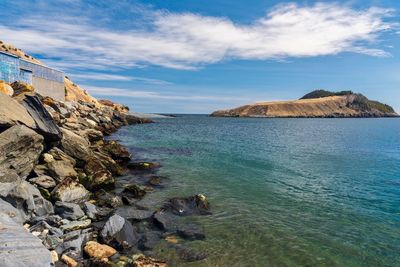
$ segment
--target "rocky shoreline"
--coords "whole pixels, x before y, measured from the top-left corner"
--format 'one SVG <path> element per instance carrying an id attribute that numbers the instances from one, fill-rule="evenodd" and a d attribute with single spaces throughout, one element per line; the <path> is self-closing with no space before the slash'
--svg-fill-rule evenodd
<path id="1" fill-rule="evenodd" d="M 94 103 L 81 101 L 58 102 L 48 97 L 42 97 L 26 85 L 18 82 L 0 93 L 0 266 L 168 266 L 168 259 L 154 259 L 153 250 L 161 241 L 170 244 L 182 261 L 195 261 L 204 259 L 206 255 L 201 252 L 191 250 L 178 243 L 178 238 L 189 240 L 205 239 L 204 231 L 197 225 L 180 223 L 179 218 L 183 216 L 206 215 L 210 213 L 210 207 L 206 197 L 200 194 L 193 196 L 167 199 L 161 207 L 152 210 L 140 205 L 139 201 L 149 193 L 159 189 L 165 182 L 165 178 L 156 174 L 160 164 L 149 162 L 135 162 L 128 150 L 116 141 L 105 138 L 123 126 L 152 122 L 149 120 L 136 117 L 130 114 L 128 108 L 107 100 Z M 141 178 L 134 180 L 141 182 L 130 183 L 116 191 L 115 187 L 117 178 L 126 175 Z"/>

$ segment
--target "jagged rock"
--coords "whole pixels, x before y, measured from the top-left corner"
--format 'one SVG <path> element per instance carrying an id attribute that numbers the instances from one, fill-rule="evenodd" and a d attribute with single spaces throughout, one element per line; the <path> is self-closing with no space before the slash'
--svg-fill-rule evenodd
<path id="1" fill-rule="evenodd" d="M 133 267 L 165 267 L 169 266 L 164 262 L 147 256 L 141 255 L 139 255 L 134 257 Z"/>
<path id="2" fill-rule="evenodd" d="M 145 118 L 140 118 L 130 114 L 126 114 L 124 117 L 128 125 L 138 124 L 149 123 L 153 123 L 153 121 L 149 119 Z"/>
<path id="3" fill-rule="evenodd" d="M 17 181 L 21 179 L 15 170 L 10 169 L 5 172 L 0 172 L 0 183 L 9 183 Z"/>
<path id="4" fill-rule="evenodd" d="M 9 85 L 3 81 L 0 81 L 0 93 L 10 96 L 12 96 L 14 92 L 13 88 Z"/>
<path id="5" fill-rule="evenodd" d="M 58 246 L 62 244 L 63 240 L 63 239 L 59 238 L 61 237 L 57 235 L 47 235 L 45 239 L 43 240 L 43 244 L 46 248 L 50 250 L 51 249 L 56 249 L 57 247 Z"/>
<path id="6" fill-rule="evenodd" d="M 47 175 L 49 174 L 47 166 L 43 165 L 36 165 L 33 170 L 34 174 L 36 174 L 38 176 Z"/>
<path id="7" fill-rule="evenodd" d="M 83 136 L 91 142 L 94 142 L 99 141 L 103 139 L 103 135 L 102 132 L 94 129 L 86 129 L 81 131 L 82 135 Z"/>
<path id="8" fill-rule="evenodd" d="M 119 208 L 114 212 L 117 214 L 126 219 L 131 220 L 137 221 L 141 220 L 145 220 L 151 218 L 154 212 L 153 211 L 145 210 L 141 210 L 134 207 L 128 206 L 124 206 Z"/>
<path id="9" fill-rule="evenodd" d="M 157 211 L 153 216 L 154 219 L 156 224 L 157 225 L 163 230 L 173 232 L 175 232 L 179 226 L 178 217 L 174 215 L 167 212 L 161 211 Z"/>
<path id="10" fill-rule="evenodd" d="M 52 266 L 52 260 L 50 252 L 43 246 L 41 240 L 30 233 L 26 231 L 26 229 L 4 213 L 0 213 L 0 262 L 0 266 L 25 267 L 34 267 L 39 266 L 48 267 Z"/>
<path id="11" fill-rule="evenodd" d="M 107 170 L 111 172 L 111 174 L 115 175 L 116 176 L 120 176 L 124 174 L 124 169 L 118 164 L 110 157 L 104 153 L 100 152 L 94 151 L 94 154 L 97 159 L 101 161 L 101 163 L 105 166 Z"/>
<path id="12" fill-rule="evenodd" d="M 76 220 L 81 218 L 86 215 L 85 214 L 78 204 L 70 203 L 63 202 L 57 201 L 54 206 L 55 213 L 61 216 L 62 218 L 72 220 Z"/>
<path id="13" fill-rule="evenodd" d="M 15 171 L 20 177 L 26 177 L 32 170 L 37 163 L 41 152 L 43 151 L 43 137 L 25 126 L 21 125 L 16 125 L 0 134 L 0 173 L 7 173 L 10 169 Z"/>
<path id="14" fill-rule="evenodd" d="M 49 172 L 52 177 L 53 177 L 59 182 L 63 181 L 66 177 L 77 177 L 77 173 L 74 168 L 74 167 L 70 161 L 60 160 L 54 160 L 52 161 L 47 163 L 48 172 Z"/>
<path id="15" fill-rule="evenodd" d="M 60 149 L 56 147 L 55 147 L 48 151 L 48 152 L 55 160 L 68 161 L 69 161 L 74 167 L 76 163 L 75 159 L 68 155 L 63 151 Z"/>
<path id="16" fill-rule="evenodd" d="M 23 180 L 18 181 L 13 183 L 5 183 L 1 184 L 0 189 L 0 197 L 24 213 L 28 217 L 37 216 L 41 216 L 53 213 L 53 207 L 51 203 L 43 198 L 39 190 L 31 184 Z"/>
<path id="17" fill-rule="evenodd" d="M 184 198 L 180 197 L 170 199 L 165 203 L 163 207 L 164 211 L 168 211 L 180 216 L 193 215 L 206 215 L 210 214 L 209 208 L 210 209 L 208 201 L 204 195 L 200 194 L 193 196 Z"/>
<path id="18" fill-rule="evenodd" d="M 83 205 L 83 209 L 88 218 L 92 219 L 92 220 L 96 219 L 97 215 L 100 212 L 97 210 L 97 206 L 89 202 L 85 202 Z"/>
<path id="19" fill-rule="evenodd" d="M 88 256 L 90 256 L 92 258 L 101 259 L 108 258 L 112 256 L 118 252 L 113 248 L 107 245 L 96 243 L 98 242 L 92 241 L 88 241 L 90 242 L 87 242 L 84 248 L 84 250 Z"/>
<path id="20" fill-rule="evenodd" d="M 57 141 L 61 140 L 62 134 L 59 128 L 53 119 L 53 118 L 43 105 L 37 96 L 26 95 L 22 103 L 25 107 L 28 112 L 36 123 L 37 129 L 41 135 L 45 136 L 46 142 L 50 142 Z"/>
<path id="21" fill-rule="evenodd" d="M 96 189 L 97 188 L 110 188 L 114 187 L 115 181 L 114 177 L 112 175 L 107 169 L 104 165 L 99 159 L 95 157 L 91 157 L 88 161 L 84 167 L 84 170 L 87 176 L 87 178 L 84 183 L 88 188 Z"/>
<path id="22" fill-rule="evenodd" d="M 79 182 L 76 178 L 69 177 L 64 179 L 61 183 L 56 186 L 52 192 L 52 197 L 54 200 L 58 200 L 64 202 L 68 202 L 77 203 L 85 201 L 90 198 L 90 192 L 82 185 Z"/>
<path id="23" fill-rule="evenodd" d="M 30 182 L 46 189 L 50 189 L 55 187 L 56 185 L 56 184 L 55 180 L 51 177 L 46 175 L 42 175 L 42 176 L 32 178 L 28 181 Z"/>
<path id="24" fill-rule="evenodd" d="M 69 266 L 67 267 L 77 267 L 78 265 L 78 263 L 72 258 L 65 254 L 63 256 L 62 254 L 61 260 Z"/>
<path id="25" fill-rule="evenodd" d="M 121 250 L 124 249 L 129 248 L 137 244 L 138 240 L 138 236 L 135 230 L 130 222 L 124 218 L 116 214 L 109 218 L 105 225 L 100 234 L 104 242 L 112 246 Z"/>
<path id="26" fill-rule="evenodd" d="M 65 234 L 60 238 L 64 241 L 56 247 L 56 251 L 60 254 L 62 254 L 68 252 L 69 254 L 73 254 L 79 257 L 83 256 L 82 255 L 83 249 L 84 244 L 93 238 L 93 235 L 91 231 L 90 233 L 90 229 L 86 229 L 84 230 L 79 230 L 73 231 Z"/>
<path id="27" fill-rule="evenodd" d="M 4 130 L 17 124 L 21 123 L 33 129 L 36 128 L 35 122 L 23 106 L 11 97 L 4 94 L 0 94 L 0 130 Z"/>
<path id="28" fill-rule="evenodd" d="M 64 128 L 61 128 L 62 134 L 63 132 L 63 137 L 61 141 L 62 146 L 65 153 L 74 158 L 83 161 L 87 161 L 91 155 L 89 145 L 90 145 L 87 140 L 71 131 Z"/>
<path id="29" fill-rule="evenodd" d="M 146 162 L 131 162 L 126 166 L 130 169 L 135 170 L 151 170 L 156 169 L 160 167 L 160 164 L 156 163 Z"/>
<path id="30" fill-rule="evenodd" d="M 45 221 L 43 220 L 44 221 L 40 221 L 34 225 L 29 228 L 29 231 L 32 232 L 42 232 L 46 230 L 51 234 L 57 236 L 61 236 L 63 233 L 63 231 L 56 227 L 54 227 L 50 225 Z"/>
<path id="31" fill-rule="evenodd" d="M 126 163 L 130 161 L 131 157 L 131 156 L 128 150 L 116 141 L 105 141 L 101 149 L 103 151 L 107 153 L 117 162 L 122 163 Z"/>
<path id="32" fill-rule="evenodd" d="M 111 194 L 102 189 L 95 192 L 95 199 L 97 200 L 97 204 L 100 206 L 104 206 L 112 208 L 115 208 L 123 205 L 123 203 L 121 197 L 116 195 Z"/>

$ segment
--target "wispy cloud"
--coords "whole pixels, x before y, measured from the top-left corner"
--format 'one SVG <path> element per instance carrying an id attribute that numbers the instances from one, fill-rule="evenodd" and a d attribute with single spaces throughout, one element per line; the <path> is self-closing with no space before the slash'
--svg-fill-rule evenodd
<path id="1" fill-rule="evenodd" d="M 242 102 L 245 101 L 254 101 L 254 99 L 248 98 L 242 96 L 234 97 L 230 96 L 208 95 L 197 95 L 187 94 L 183 95 L 179 94 L 173 94 L 161 93 L 154 91 L 137 90 L 120 88 L 108 87 L 99 87 L 87 85 L 83 85 L 84 88 L 88 90 L 91 94 L 99 96 L 108 96 L 125 97 L 143 99 L 169 100 L 174 101 L 178 100 L 201 101 L 207 101 L 226 102 L 230 103 L 238 101 Z"/>
<path id="2" fill-rule="evenodd" d="M 139 81 L 145 83 L 157 85 L 168 85 L 172 84 L 170 82 L 157 79 L 145 78 L 144 77 L 128 76 L 114 74 L 100 73 L 88 72 L 84 72 L 86 73 L 76 73 L 68 74 L 75 80 L 82 80 L 103 81 Z"/>
<path id="3" fill-rule="evenodd" d="M 227 18 L 203 16 L 191 13 L 174 13 L 155 11 L 149 14 L 146 26 L 140 29 L 134 27 L 122 30 L 115 28 L 98 25 L 95 18 L 76 19 L 67 15 L 58 17 L 56 22 L 49 23 L 45 16 L 27 17 L 0 25 L 0 38 L 12 43 L 29 51 L 41 55 L 54 66 L 64 69 L 81 68 L 100 70 L 112 68 L 125 68 L 154 65 L 178 69 L 194 69 L 205 64 L 211 64 L 226 59 L 261 60 L 280 60 L 293 57 L 307 57 L 333 55 L 343 52 L 349 52 L 365 54 L 372 56 L 385 56 L 389 54 L 381 48 L 372 46 L 379 43 L 380 34 L 393 28 L 393 24 L 385 21 L 392 11 L 388 9 L 373 8 L 357 10 L 345 5 L 322 3 L 311 5 L 283 4 L 270 10 L 262 17 L 250 24 L 238 24 Z M 71 1 L 76 5 L 80 1 Z"/>

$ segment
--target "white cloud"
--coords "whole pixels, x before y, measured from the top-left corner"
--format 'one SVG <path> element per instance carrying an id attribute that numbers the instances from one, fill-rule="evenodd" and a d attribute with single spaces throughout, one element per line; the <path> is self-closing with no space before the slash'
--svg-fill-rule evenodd
<path id="1" fill-rule="evenodd" d="M 38 17 L 29 18 L 7 25 L 0 25 L 0 38 L 30 52 L 43 55 L 51 65 L 64 69 L 81 68 L 100 69 L 138 67 L 145 65 L 154 65 L 178 69 L 193 69 L 205 64 L 210 64 L 229 58 L 248 60 L 280 60 L 292 57 L 307 57 L 333 55 L 343 52 L 359 53 L 374 56 L 385 56 L 389 54 L 380 48 L 370 47 L 378 42 L 381 33 L 391 29 L 394 25 L 384 20 L 392 13 L 387 9 L 371 8 L 364 10 L 355 10 L 350 7 L 336 4 L 319 3 L 311 6 L 300 6 L 296 4 L 278 5 L 261 18 L 249 25 L 235 23 L 228 18 L 208 17 L 190 13 L 178 13 L 154 12 L 151 17 L 151 25 L 142 29 L 127 29 L 123 30 L 99 27 L 94 19 L 87 18 L 83 20 L 61 17 L 49 27 L 48 21 Z"/>
<path id="2" fill-rule="evenodd" d="M 84 72 L 86 73 L 76 73 L 68 74 L 75 80 L 86 80 L 107 81 L 138 81 L 150 84 L 161 85 L 169 85 L 172 83 L 158 79 L 144 78 L 145 77 L 127 76 L 114 74 L 100 73 L 88 72 Z"/>

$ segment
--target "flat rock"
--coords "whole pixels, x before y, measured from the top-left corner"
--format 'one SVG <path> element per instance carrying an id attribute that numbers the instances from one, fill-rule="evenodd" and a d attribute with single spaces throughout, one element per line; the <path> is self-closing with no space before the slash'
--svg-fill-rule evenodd
<path id="1" fill-rule="evenodd" d="M 64 231 L 70 231 L 82 229 L 89 227 L 91 223 L 91 220 L 89 219 L 85 219 L 87 220 L 77 221 L 73 221 L 60 226 L 60 229 Z"/>
<path id="2" fill-rule="evenodd" d="M 30 182 L 44 188 L 49 189 L 53 188 L 57 185 L 56 184 L 55 180 L 51 177 L 46 175 L 42 175 L 42 176 L 32 178 L 28 181 Z"/>
<path id="3" fill-rule="evenodd" d="M 0 266 L 25 267 L 35 267 L 39 266 L 48 267 L 52 266 L 52 260 L 51 253 L 42 245 L 42 241 L 27 231 L 23 226 L 18 224 L 6 214 L 2 213 L 0 216 Z"/>
<path id="4" fill-rule="evenodd" d="M 64 128 L 61 128 L 62 134 L 63 132 L 63 137 L 61 141 L 62 147 L 64 152 L 70 156 L 74 158 L 83 161 L 87 161 L 90 156 L 91 155 L 89 146 L 90 146 L 89 142 L 84 138 L 78 135 L 71 131 Z"/>
<path id="5" fill-rule="evenodd" d="M 77 173 L 74 168 L 73 164 L 69 161 L 65 160 L 54 160 L 47 163 L 48 172 L 52 175 L 50 176 L 54 177 L 59 182 L 63 180 L 67 177 L 77 177 Z"/>
<path id="6" fill-rule="evenodd" d="M 26 177 L 33 169 L 37 163 L 41 153 L 43 150 L 43 137 L 25 126 L 21 125 L 15 125 L 0 134 L 0 173 L 7 173 L 10 169 L 15 171 L 20 177 Z"/>
<path id="7" fill-rule="evenodd" d="M 119 208 L 114 212 L 117 214 L 129 220 L 139 221 L 140 220 L 145 220 L 151 218 L 154 212 L 153 211 L 145 210 L 141 210 L 134 207 L 126 206 L 124 206 Z"/>
<path id="8" fill-rule="evenodd" d="M 85 214 L 79 205 L 74 203 L 70 203 L 57 201 L 54 206 L 55 213 L 59 215 L 63 218 L 65 219 L 72 220 L 77 220 L 85 216 Z"/>
<path id="9" fill-rule="evenodd" d="M 36 128 L 35 122 L 24 107 L 15 100 L 9 96 L 4 94 L 0 94 L 0 130 L 4 130 L 13 126 L 17 124 L 21 123 L 33 129 Z"/>

